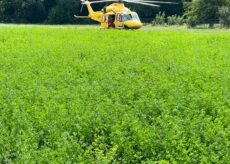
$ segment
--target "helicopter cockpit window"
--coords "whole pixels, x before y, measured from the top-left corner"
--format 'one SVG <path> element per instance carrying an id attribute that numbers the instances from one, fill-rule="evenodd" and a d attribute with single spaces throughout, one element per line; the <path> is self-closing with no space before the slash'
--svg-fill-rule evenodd
<path id="1" fill-rule="evenodd" d="M 125 22 L 126 21 L 132 20 L 132 15 L 130 14 L 124 14 L 122 15 L 123 19 L 121 19 Z"/>

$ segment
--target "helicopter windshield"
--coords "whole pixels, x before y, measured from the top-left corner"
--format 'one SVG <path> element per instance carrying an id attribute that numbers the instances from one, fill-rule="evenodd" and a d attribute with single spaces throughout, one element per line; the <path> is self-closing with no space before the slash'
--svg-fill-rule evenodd
<path id="1" fill-rule="evenodd" d="M 123 14 L 122 17 L 123 22 L 129 21 L 130 20 L 140 20 L 138 15 L 136 14 L 138 13 L 133 12 L 130 14 Z"/>
<path id="2" fill-rule="evenodd" d="M 136 20 L 140 20 L 138 14 L 136 12 L 132 12 L 131 14 L 133 19 Z"/>

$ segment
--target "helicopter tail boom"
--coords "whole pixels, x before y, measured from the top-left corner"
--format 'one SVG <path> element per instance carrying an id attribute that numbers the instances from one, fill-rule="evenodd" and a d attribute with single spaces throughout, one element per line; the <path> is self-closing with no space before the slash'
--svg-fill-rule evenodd
<path id="1" fill-rule="evenodd" d="M 94 11 L 91 6 L 91 3 L 87 0 L 81 0 L 82 4 L 87 6 L 87 7 L 89 14 L 90 15 L 94 13 Z"/>

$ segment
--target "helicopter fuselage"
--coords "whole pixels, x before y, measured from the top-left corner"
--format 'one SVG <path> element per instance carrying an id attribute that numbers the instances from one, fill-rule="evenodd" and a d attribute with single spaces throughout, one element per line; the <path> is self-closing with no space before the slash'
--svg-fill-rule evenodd
<path id="1" fill-rule="evenodd" d="M 110 28 L 121 29 L 138 29 L 142 27 L 142 24 L 137 13 L 132 11 L 126 7 L 125 7 L 123 3 L 114 3 L 108 6 L 103 8 L 102 11 L 93 11 L 93 10 L 89 2 L 86 4 L 89 13 L 88 18 L 89 18 L 100 23 L 102 28 L 106 28 L 106 29 Z M 78 18 L 81 18 L 79 17 L 75 16 Z"/>

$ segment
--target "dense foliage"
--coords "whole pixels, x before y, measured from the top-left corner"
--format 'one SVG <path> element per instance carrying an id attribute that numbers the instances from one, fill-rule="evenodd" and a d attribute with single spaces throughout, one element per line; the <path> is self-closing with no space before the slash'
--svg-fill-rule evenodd
<path id="1" fill-rule="evenodd" d="M 76 14 L 76 10 L 80 10 L 79 11 L 81 10 L 79 9 L 81 5 L 75 0 L 59 0 L 57 3 L 57 4 L 51 11 L 48 17 L 48 22 L 51 23 L 58 24 L 71 23 L 77 22 L 77 20 L 72 17 Z"/>
<path id="2" fill-rule="evenodd" d="M 44 27 L 13 27 L 7 26 L 0 28 L 0 101 L 0 163 L 75 163 L 79 162 L 90 163 L 156 163 L 228 163 L 230 159 L 230 91 L 230 81 L 229 77 L 230 63 L 230 32 L 204 31 L 117 31 L 69 27 L 70 28 Z"/>
<path id="3" fill-rule="evenodd" d="M 72 23 L 80 23 L 83 21 L 74 19 L 74 14 L 88 15 L 88 13 L 85 7 L 84 8 L 83 13 L 79 13 L 81 8 L 80 0 L 0 0 L 0 22 L 21 23 L 43 23 L 45 22 L 57 24 Z M 176 14 L 182 14 L 182 0 L 168 0 L 174 2 L 178 2 L 178 5 L 173 5 L 163 4 L 160 9 L 156 8 L 149 7 L 137 5 L 127 4 L 127 6 L 136 11 L 140 14 L 141 18 L 146 18 L 147 21 L 151 20 L 154 16 L 154 15 L 160 11 L 165 11 L 167 15 Z M 109 5 L 111 3 L 105 3 L 103 4 L 92 4 L 93 8 L 100 11 L 105 5 Z"/>
<path id="4" fill-rule="evenodd" d="M 220 9 L 219 7 L 220 22 L 220 24 L 224 27 L 228 27 L 229 29 L 230 25 L 230 2 L 229 5 L 221 7 Z"/>
<path id="5" fill-rule="evenodd" d="M 228 0 L 193 0 L 191 4 L 187 9 L 187 13 L 186 14 L 188 17 L 189 22 L 187 23 L 192 26 L 199 23 L 208 23 L 210 28 L 213 28 L 214 24 L 217 23 L 218 23 L 220 17 L 219 10 L 221 7 L 225 7 L 226 5 L 230 4 L 230 1 Z M 230 18 L 230 15 L 229 16 Z"/>

